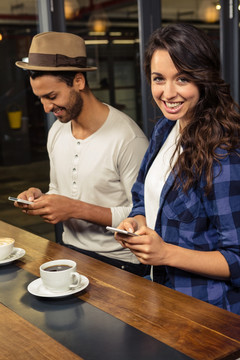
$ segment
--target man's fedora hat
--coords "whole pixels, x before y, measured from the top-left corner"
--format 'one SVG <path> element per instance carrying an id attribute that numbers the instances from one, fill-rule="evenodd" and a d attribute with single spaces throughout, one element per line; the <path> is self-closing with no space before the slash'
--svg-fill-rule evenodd
<path id="1" fill-rule="evenodd" d="M 29 51 L 28 62 L 19 61 L 15 62 L 18 67 L 29 70 L 44 71 L 80 71 L 78 72 L 92 71 L 98 69 L 95 67 L 91 67 L 87 66 L 86 46 L 83 39 L 75 34 L 59 32 L 43 32 L 34 36 Z"/>

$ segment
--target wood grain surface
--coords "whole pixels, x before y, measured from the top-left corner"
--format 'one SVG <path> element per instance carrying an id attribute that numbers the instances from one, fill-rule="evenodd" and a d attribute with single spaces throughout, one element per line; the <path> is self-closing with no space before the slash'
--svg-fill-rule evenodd
<path id="1" fill-rule="evenodd" d="M 79 273 L 88 277 L 90 283 L 86 290 L 76 295 L 81 299 L 106 312 L 149 335 L 196 360 L 221 359 L 238 359 L 240 355 L 240 316 L 201 301 L 145 279 L 96 260 L 65 247 L 0 221 L 0 236 L 13 237 L 16 241 L 15 246 L 23 248 L 26 252 L 25 256 L 16 262 L 18 266 L 39 277 L 39 266 L 43 263 L 50 260 L 67 258 L 76 261 Z"/>
<path id="2" fill-rule="evenodd" d="M 68 360 L 81 360 L 81 358 L 63 346 L 39 329 L 28 322 L 0 303 L 0 359 L 5 360 L 31 360 L 35 359 L 40 360 L 57 360 L 61 359 Z"/>

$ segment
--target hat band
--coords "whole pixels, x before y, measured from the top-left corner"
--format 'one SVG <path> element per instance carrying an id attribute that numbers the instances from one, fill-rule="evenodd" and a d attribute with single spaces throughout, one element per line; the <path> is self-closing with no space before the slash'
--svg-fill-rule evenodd
<path id="1" fill-rule="evenodd" d="M 34 66 L 57 67 L 72 66 L 82 68 L 86 68 L 86 57 L 80 57 L 82 56 L 72 58 L 64 55 L 58 54 L 48 54 L 30 53 L 29 56 L 29 63 L 27 64 Z"/>

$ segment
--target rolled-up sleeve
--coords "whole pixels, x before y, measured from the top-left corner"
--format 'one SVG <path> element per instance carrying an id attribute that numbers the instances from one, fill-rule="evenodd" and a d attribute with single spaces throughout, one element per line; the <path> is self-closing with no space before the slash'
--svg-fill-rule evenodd
<path id="1" fill-rule="evenodd" d="M 214 166 L 213 191 L 205 204 L 209 217 L 216 227 L 219 236 L 218 249 L 225 258 L 228 264 L 230 270 L 231 276 L 230 280 L 235 287 L 240 287 L 240 157 L 236 154 L 231 154 L 221 161 L 221 167 L 219 172 L 219 166 Z"/>

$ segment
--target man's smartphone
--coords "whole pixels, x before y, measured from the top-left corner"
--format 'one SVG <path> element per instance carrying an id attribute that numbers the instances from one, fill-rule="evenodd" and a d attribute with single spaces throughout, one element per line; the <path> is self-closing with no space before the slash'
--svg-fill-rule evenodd
<path id="1" fill-rule="evenodd" d="M 121 234 L 123 234 L 129 236 L 140 236 L 134 233 L 129 232 L 125 230 L 120 229 L 108 226 L 107 225 L 106 229 L 112 232 L 117 232 Z"/>
<path id="2" fill-rule="evenodd" d="M 9 196 L 8 199 L 8 200 L 25 204 L 30 204 L 28 205 L 33 204 L 33 202 L 21 199 L 20 199 L 13 197 Z"/>

